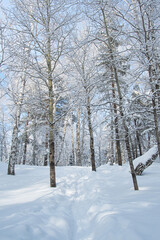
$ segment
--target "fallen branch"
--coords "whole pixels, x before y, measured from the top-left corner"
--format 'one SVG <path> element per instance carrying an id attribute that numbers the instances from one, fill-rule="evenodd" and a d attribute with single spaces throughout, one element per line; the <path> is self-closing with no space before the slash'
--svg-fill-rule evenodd
<path id="1" fill-rule="evenodd" d="M 135 169 L 136 176 L 137 175 L 142 175 L 143 171 L 152 164 L 157 157 L 158 155 L 158 151 L 157 146 L 155 146 L 153 147 L 143 155 L 137 158 L 133 161 Z"/>

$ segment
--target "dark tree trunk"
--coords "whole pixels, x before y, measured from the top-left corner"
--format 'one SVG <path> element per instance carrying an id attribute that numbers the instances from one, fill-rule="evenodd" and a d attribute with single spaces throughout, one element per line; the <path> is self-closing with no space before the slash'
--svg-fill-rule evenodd
<path id="1" fill-rule="evenodd" d="M 50 23 L 50 10 L 51 4 L 49 0 L 46 1 L 47 13 L 46 20 L 47 30 L 46 28 L 47 34 L 47 45 L 46 43 L 47 52 L 46 59 L 48 71 L 48 86 L 49 104 L 49 114 L 48 112 L 49 120 L 49 156 L 50 174 L 50 187 L 56 187 L 56 182 L 55 163 L 55 151 L 54 146 L 55 148 L 54 139 L 54 114 L 53 110 L 54 98 L 54 91 L 53 93 L 54 88 L 52 74 L 53 70 L 52 69 L 51 48 L 51 37 L 50 32 L 51 28 Z"/>
<path id="2" fill-rule="evenodd" d="M 133 142 L 134 141 L 137 142 L 135 140 L 135 138 L 132 142 L 132 139 L 130 135 L 130 140 L 132 152 L 132 158 L 135 159 L 136 157 L 136 149 L 137 147 L 135 142 L 135 144 L 133 144 Z"/>
<path id="3" fill-rule="evenodd" d="M 23 161 L 22 162 L 24 166 L 26 163 L 27 148 L 28 142 L 28 136 L 27 131 L 29 118 L 29 114 L 28 112 L 27 120 L 25 126 L 25 135 L 24 144 L 23 157 Z"/>
<path id="4" fill-rule="evenodd" d="M 46 137 L 45 144 L 45 148 L 46 152 L 44 156 L 44 166 L 47 166 L 48 164 L 48 132 L 46 132 Z M 49 129 L 45 130 L 48 131 L 48 130 Z"/>
<path id="5" fill-rule="evenodd" d="M 49 128 L 50 126 L 49 133 L 49 156 L 50 172 L 50 186 L 52 187 L 56 187 L 56 182 L 55 165 L 55 157 L 54 140 L 54 131 L 53 114 L 53 87 L 52 78 L 49 78 Z"/>
<path id="6" fill-rule="evenodd" d="M 71 131 L 72 145 L 72 162 L 74 166 L 75 164 L 75 156 L 74 143 L 74 139 L 73 126 L 73 119 L 72 114 L 73 114 L 71 111 Z"/>
<path id="7" fill-rule="evenodd" d="M 26 159 L 27 151 L 28 137 L 26 133 L 24 145 L 23 159 L 23 165 L 27 164 L 26 163 Z"/>
<path id="8" fill-rule="evenodd" d="M 115 132 L 116 140 L 117 156 L 118 165 L 122 166 L 122 162 L 121 149 L 120 143 L 119 130 L 118 125 L 119 127 L 118 121 L 117 110 L 117 106 L 115 102 L 116 101 L 115 86 L 114 82 L 112 81 L 112 95 L 114 103 L 113 102 L 114 115 L 115 121 L 114 119 Z M 113 79 L 113 69 L 111 66 L 112 79 Z"/>
<path id="9" fill-rule="evenodd" d="M 137 143 L 139 151 L 140 156 L 142 156 L 143 152 L 142 154 L 142 148 L 140 142 L 140 137 L 139 133 L 137 129 L 137 126 L 136 119 L 134 120 L 136 131 L 136 135 Z"/>
<path id="10" fill-rule="evenodd" d="M 76 160 L 77 166 L 82 166 L 81 157 L 80 142 L 80 107 L 78 107 L 77 112 L 77 117 L 76 132 Z"/>
<path id="11" fill-rule="evenodd" d="M 156 107 L 155 98 L 153 94 L 152 99 L 153 111 L 154 119 L 155 127 L 155 131 L 156 139 L 158 148 L 159 158 L 160 156 L 160 142 L 159 133 L 158 120 Z"/>
<path id="12" fill-rule="evenodd" d="M 88 111 L 88 123 L 90 138 L 90 147 L 91 157 L 92 171 L 96 171 L 95 158 L 94 143 L 93 131 L 91 121 L 91 114 L 90 103 L 90 99 L 88 95 L 87 113 Z"/>

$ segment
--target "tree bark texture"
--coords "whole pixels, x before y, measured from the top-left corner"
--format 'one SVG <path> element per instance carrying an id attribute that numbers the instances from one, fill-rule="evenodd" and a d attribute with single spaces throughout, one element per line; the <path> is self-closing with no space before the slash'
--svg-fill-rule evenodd
<path id="1" fill-rule="evenodd" d="M 54 140 L 54 132 L 53 115 L 53 90 L 52 79 L 49 78 L 48 84 L 49 86 L 49 156 L 50 172 L 50 186 L 52 187 L 56 187 L 56 178 L 55 167 L 55 163 Z"/>
<path id="2" fill-rule="evenodd" d="M 45 152 L 46 150 L 44 157 L 44 166 L 47 166 L 48 164 L 48 128 L 46 129 L 46 133 L 45 146 Z"/>
<path id="3" fill-rule="evenodd" d="M 91 114 L 90 103 L 90 99 L 88 95 L 87 113 L 88 111 L 88 123 L 90 138 L 90 147 L 91 157 L 92 171 L 96 171 L 95 158 L 94 143 L 93 131 L 91 121 Z"/>
<path id="4" fill-rule="evenodd" d="M 27 149 L 28 141 L 28 137 L 27 130 L 28 126 L 29 116 L 27 116 L 27 120 L 25 126 L 24 142 L 23 157 L 23 161 L 22 162 L 24 166 L 26 163 Z"/>
<path id="5" fill-rule="evenodd" d="M 72 145 L 72 165 L 75 165 L 75 156 L 74 143 L 74 139 L 73 126 L 73 119 L 72 114 L 73 114 L 71 111 L 71 119 L 70 117 L 71 123 L 71 131 Z"/>
<path id="6" fill-rule="evenodd" d="M 76 162 L 77 166 L 81 166 L 82 165 L 81 161 L 81 157 L 80 142 L 80 107 L 78 107 L 77 112 L 77 117 L 76 132 Z"/>
<path id="7" fill-rule="evenodd" d="M 49 114 L 48 112 L 49 118 L 49 156 L 50 174 L 50 187 L 56 187 L 56 181 L 55 162 L 55 152 L 54 133 L 54 114 L 53 109 L 54 111 L 53 105 L 54 103 L 53 88 L 52 69 L 51 50 L 51 44 L 50 25 L 50 3 L 51 5 L 50 0 L 48 0 L 46 1 L 47 13 L 47 21 L 46 25 L 47 39 L 47 51 L 46 59 L 48 74 L 48 85 L 49 103 Z"/>

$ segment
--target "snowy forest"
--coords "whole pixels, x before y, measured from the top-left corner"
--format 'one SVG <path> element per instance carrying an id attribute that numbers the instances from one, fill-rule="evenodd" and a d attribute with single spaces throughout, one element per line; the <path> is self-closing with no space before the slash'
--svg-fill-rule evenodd
<path id="1" fill-rule="evenodd" d="M 160 240 L 160 231 L 159 225 L 160 209 L 160 55 L 160 0 L 0 0 L 0 240 L 7 240 L 152 240 Z"/>
<path id="2" fill-rule="evenodd" d="M 135 188 L 138 189 L 132 160 L 142 155 L 156 144 L 160 155 L 159 120 L 160 116 L 160 0 L 27 0 L 0 0 L 0 7 L 0 131 L 0 161 L 8 163 L 8 175 L 15 175 L 15 164 L 25 165 L 50 166 L 50 187 L 56 187 L 56 179 L 55 166 L 90 166 L 94 172 L 98 167 L 107 163 L 120 165 L 129 162 L 131 172 Z"/>

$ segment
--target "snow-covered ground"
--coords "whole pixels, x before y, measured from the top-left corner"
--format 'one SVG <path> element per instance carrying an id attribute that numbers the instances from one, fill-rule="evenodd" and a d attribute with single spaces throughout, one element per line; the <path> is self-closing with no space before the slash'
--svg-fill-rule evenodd
<path id="1" fill-rule="evenodd" d="M 49 167 L 16 166 L 16 176 L 6 176 L 7 165 L 0 162 L 0 239 L 3 240 L 160 240 L 160 163 L 155 163 L 145 170 L 143 176 L 139 176 L 138 180 L 140 191 L 135 191 L 134 192 L 128 164 L 121 167 L 116 165 L 112 166 L 108 165 L 99 167 L 96 172 L 91 172 L 91 169 L 84 167 L 56 167 L 57 177 L 57 188 L 49 188 Z"/>

